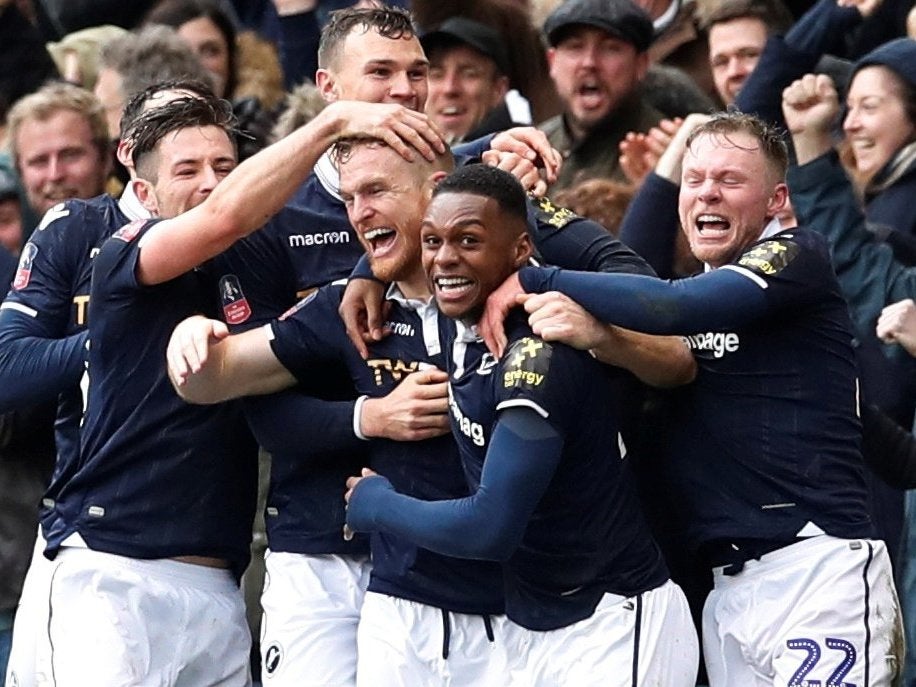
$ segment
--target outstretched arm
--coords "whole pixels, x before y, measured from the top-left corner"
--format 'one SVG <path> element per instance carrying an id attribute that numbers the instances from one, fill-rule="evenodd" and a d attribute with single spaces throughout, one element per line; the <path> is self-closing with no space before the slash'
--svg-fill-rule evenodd
<path id="1" fill-rule="evenodd" d="M 158 284 L 177 277 L 222 252 L 235 242 L 259 228 L 281 208 L 306 178 L 321 155 L 339 138 L 351 135 L 366 135 L 381 138 L 409 161 L 418 152 L 431 160 L 435 157 L 434 150 L 444 152 L 444 145 L 437 129 L 424 114 L 413 111 L 399 105 L 338 101 L 328 106 L 306 125 L 243 162 L 219 184 L 202 204 L 178 216 L 160 222 L 143 237 L 137 272 L 139 282 L 147 285 Z"/>
<path id="2" fill-rule="evenodd" d="M 167 349 L 168 374 L 178 395 L 190 403 L 210 404 L 244 396 L 272 393 L 293 386 L 297 380 L 279 361 L 271 348 L 269 328 L 264 327 L 229 336 L 225 323 L 195 315 L 181 322 L 172 333 Z"/>
<path id="3" fill-rule="evenodd" d="M 465 558 L 496 560 L 508 560 L 521 541 L 531 515 L 553 476 L 562 453 L 563 439 L 551 425 L 533 410 L 526 408 L 511 408 L 502 412 L 492 434 L 477 492 L 470 497 L 444 501 L 424 501 L 396 493 L 388 480 L 381 476 L 351 477 L 347 482 L 347 525 L 354 531 L 386 531 L 408 538 L 420 546 L 447 555 Z"/>

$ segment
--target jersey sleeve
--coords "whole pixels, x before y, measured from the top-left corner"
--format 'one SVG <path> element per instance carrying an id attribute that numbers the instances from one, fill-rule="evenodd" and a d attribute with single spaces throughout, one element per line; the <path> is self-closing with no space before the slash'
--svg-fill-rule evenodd
<path id="1" fill-rule="evenodd" d="M 507 560 L 521 541 L 531 515 L 547 487 L 562 456 L 563 442 L 552 426 L 536 413 L 524 408 L 513 408 L 502 414 L 493 431 L 484 464 L 479 489 L 472 495 L 462 499 L 424 501 L 397 493 L 385 477 L 373 477 L 362 480 L 351 497 L 347 511 L 347 523 L 355 531 L 387 531 L 409 539 L 420 546 L 442 554 L 472 559 Z"/>
<path id="2" fill-rule="evenodd" d="M 721 269 L 688 279 L 669 281 L 638 275 L 620 274 L 600 274 L 559 270 L 555 268 L 538 268 L 524 267 L 519 274 L 522 286 L 527 292 L 540 293 L 553 290 L 560 291 L 579 303 L 599 320 L 650 334 L 676 335 L 741 326 L 767 313 L 767 303 L 761 287 L 749 278 L 734 271 Z"/>
<path id="3" fill-rule="evenodd" d="M 62 337 L 66 331 L 73 305 L 72 285 L 74 281 L 74 273 L 82 257 L 81 252 L 90 250 L 86 240 L 88 208 L 76 202 L 67 202 L 55 206 L 48 211 L 23 248 L 10 290 L 0 308 L 17 310 L 35 320 L 34 334 L 49 337 Z"/>
<path id="4" fill-rule="evenodd" d="M 654 276 L 654 272 L 644 259 L 609 233 L 606 229 L 596 222 L 579 216 L 568 209 L 555 205 L 549 198 L 542 198 L 529 200 L 529 230 L 538 253 L 548 264 L 569 269 L 599 272 L 617 272 L 641 274 Z"/>
<path id="5" fill-rule="evenodd" d="M 564 345 L 547 342 L 533 334 L 516 339 L 508 348 L 499 363 L 496 394 L 497 410 L 501 412 L 511 408 L 529 408 L 551 424 L 564 438 L 574 425 L 574 417 L 579 411 L 577 402 L 582 390 L 590 383 L 589 377 L 595 374 L 595 368 L 587 363 L 586 354 Z"/>
<path id="6" fill-rule="evenodd" d="M 349 343 L 337 310 L 342 292 L 340 285 L 328 285 L 303 299 L 279 318 L 271 322 L 271 347 L 280 362 L 301 382 L 308 382 L 316 368 L 325 362 L 341 361 L 343 346 Z"/>

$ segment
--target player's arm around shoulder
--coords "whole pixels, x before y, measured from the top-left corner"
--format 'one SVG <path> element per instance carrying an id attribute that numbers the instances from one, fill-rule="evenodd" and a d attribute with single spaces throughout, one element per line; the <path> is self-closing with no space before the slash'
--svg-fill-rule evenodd
<path id="1" fill-rule="evenodd" d="M 561 342 L 578 349 L 588 351 L 601 362 L 626 369 L 647 385 L 660 387 L 675 387 L 692 382 L 696 374 L 696 361 L 682 337 L 649 335 L 602 323 L 569 297 L 558 292 L 525 296 L 525 308 L 529 315 L 529 326 L 546 341 Z"/>
<path id="2" fill-rule="evenodd" d="M 179 323 L 173 332 L 167 348 L 167 360 L 170 380 L 179 396 L 190 403 L 210 404 L 244 396 L 272 393 L 293 386 L 296 380 L 277 358 L 270 346 L 271 330 L 266 326 L 230 336 L 224 323 L 199 316 L 193 316 Z"/>

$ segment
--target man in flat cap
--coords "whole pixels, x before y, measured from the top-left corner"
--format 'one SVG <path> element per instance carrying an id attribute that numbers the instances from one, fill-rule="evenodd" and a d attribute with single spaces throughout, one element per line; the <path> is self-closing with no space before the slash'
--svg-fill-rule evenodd
<path id="1" fill-rule="evenodd" d="M 451 143 L 473 139 L 518 125 L 532 124 L 530 107 L 526 99 L 509 86 L 510 63 L 505 41 L 496 30 L 466 17 L 455 16 L 446 20 L 437 28 L 421 35 L 421 43 L 430 62 L 429 77 L 429 93 L 426 105 L 426 113 L 440 128 Z"/>
<path id="2" fill-rule="evenodd" d="M 551 142 L 564 156 L 565 162 L 557 182 L 550 188 L 551 192 L 570 186 L 582 179 L 602 177 L 626 181 L 618 163 L 620 142 L 628 131 L 646 132 L 662 118 L 662 114 L 648 103 L 639 87 L 649 67 L 648 48 L 653 38 L 653 25 L 646 12 L 630 0 L 569 0 L 558 7 L 545 21 L 544 32 L 550 47 L 547 54 L 551 77 L 564 104 L 564 113 L 539 125 Z"/>

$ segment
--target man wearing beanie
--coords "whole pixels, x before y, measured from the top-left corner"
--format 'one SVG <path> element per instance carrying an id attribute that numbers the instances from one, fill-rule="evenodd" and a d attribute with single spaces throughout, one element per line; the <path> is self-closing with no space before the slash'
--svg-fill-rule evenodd
<path id="1" fill-rule="evenodd" d="M 653 38 L 653 25 L 646 12 L 630 0 L 571 0 L 559 6 L 545 21 L 544 32 L 550 47 L 547 54 L 550 73 L 564 106 L 562 114 L 539 125 L 554 147 L 561 151 L 566 161 L 552 191 L 567 187 L 584 178 L 603 177 L 626 181 L 619 167 L 619 143 L 629 131 L 646 132 L 660 121 L 662 114 L 648 103 L 639 87 L 649 67 L 648 48 Z"/>

